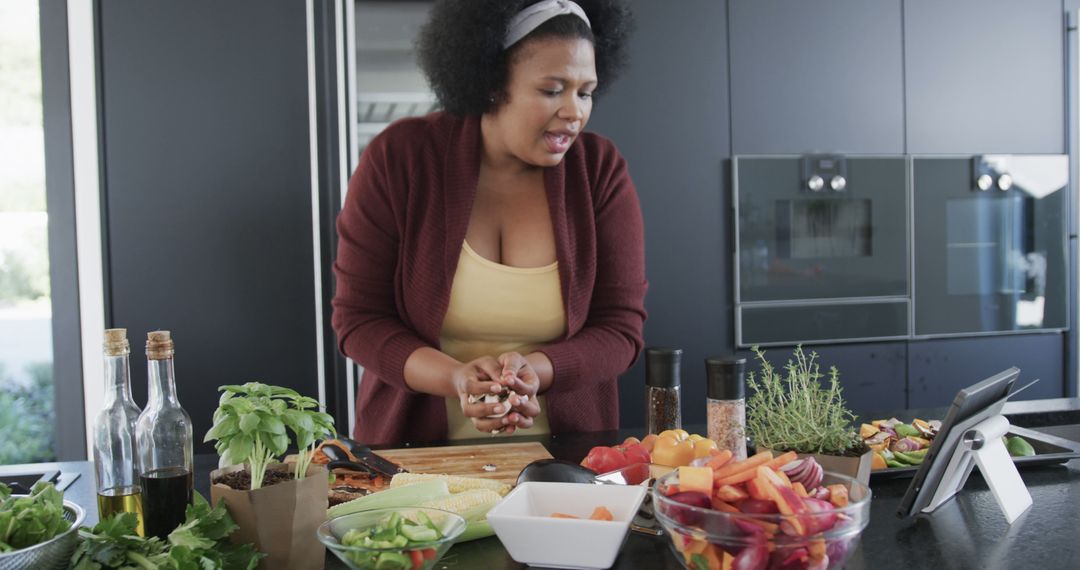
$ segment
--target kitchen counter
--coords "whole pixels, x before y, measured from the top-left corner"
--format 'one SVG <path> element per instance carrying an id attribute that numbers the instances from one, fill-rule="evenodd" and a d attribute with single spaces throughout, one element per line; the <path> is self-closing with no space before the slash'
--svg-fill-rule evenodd
<path id="1" fill-rule="evenodd" d="M 973 474 L 963 492 L 934 514 L 899 520 L 894 514 L 911 479 L 872 480 L 871 518 L 860 545 L 846 567 L 851 569 L 928 568 L 1036 568 L 1043 570 L 1074 568 L 1080 555 L 1080 534 L 1075 519 L 1080 510 L 1080 459 L 1066 464 L 1023 468 L 1021 473 L 1035 504 L 1011 526 L 1007 525 L 983 479 Z M 471 569 L 523 568 L 509 557 L 497 538 L 493 537 L 455 546 L 436 568 Z M 677 569 L 681 567 L 668 548 L 667 538 L 654 538 L 631 533 L 614 568 Z M 543 443 L 556 458 L 579 461 L 592 446 L 616 444 L 637 431 L 619 431 L 530 438 Z M 93 474 L 89 461 L 26 465 L 26 469 L 56 469 L 81 475 L 66 492 L 66 497 L 87 508 L 87 525 L 93 525 L 97 519 Z M 1071 409 L 1059 415 L 1071 424 L 1034 428 L 1080 442 L 1080 421 Z M 201 455 L 196 458 L 195 489 L 209 497 L 209 471 L 216 466 L 217 456 Z M 328 552 L 326 568 L 333 569 L 345 567 Z M 919 410 L 922 418 L 940 417 L 944 410 Z M 864 415 L 873 418 L 895 415 L 907 419 L 912 413 Z M 703 434 L 703 426 L 688 426 Z"/>

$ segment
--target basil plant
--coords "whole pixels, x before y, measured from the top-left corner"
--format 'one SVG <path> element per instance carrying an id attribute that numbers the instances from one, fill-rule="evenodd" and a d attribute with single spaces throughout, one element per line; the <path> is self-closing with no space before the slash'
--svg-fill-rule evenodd
<path id="1" fill-rule="evenodd" d="M 204 441 L 216 440 L 215 449 L 227 464 L 247 464 L 251 475 L 251 490 L 261 488 L 268 464 L 286 453 L 289 443 L 288 432 L 292 431 L 299 453 L 296 469 L 296 479 L 303 479 L 310 464 L 316 440 L 335 433 L 332 416 L 320 411 L 317 400 L 299 394 L 291 389 L 254 382 L 249 382 L 242 385 L 229 385 L 218 387 L 222 394 L 213 418 L 214 424 L 205 437 Z"/>

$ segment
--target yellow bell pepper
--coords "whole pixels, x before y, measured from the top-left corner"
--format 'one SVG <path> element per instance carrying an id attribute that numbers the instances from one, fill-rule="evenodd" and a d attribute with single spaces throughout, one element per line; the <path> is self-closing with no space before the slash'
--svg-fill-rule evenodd
<path id="1" fill-rule="evenodd" d="M 652 462 L 673 467 L 689 465 L 695 456 L 694 443 L 689 440 L 689 435 L 683 430 L 666 430 L 657 436 L 652 452 Z"/>

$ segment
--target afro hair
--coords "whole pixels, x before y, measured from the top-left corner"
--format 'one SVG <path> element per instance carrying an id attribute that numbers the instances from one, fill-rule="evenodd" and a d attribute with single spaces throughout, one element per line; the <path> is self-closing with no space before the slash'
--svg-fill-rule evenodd
<path id="1" fill-rule="evenodd" d="M 565 15 L 552 18 L 534 30 L 520 41 L 506 49 L 502 46 L 509 22 L 514 15 L 538 0 L 439 0 L 434 4 L 427 22 L 421 30 L 416 45 L 419 64 L 444 110 L 457 116 L 480 115 L 495 109 L 504 99 L 510 64 L 514 55 L 521 46 L 532 40 L 550 37 L 579 38 L 590 40 L 594 46 L 598 85 L 595 94 L 600 95 L 616 78 L 626 62 L 626 42 L 633 27 L 632 15 L 624 0 L 576 0 L 590 20 L 591 28 L 574 15 Z"/>

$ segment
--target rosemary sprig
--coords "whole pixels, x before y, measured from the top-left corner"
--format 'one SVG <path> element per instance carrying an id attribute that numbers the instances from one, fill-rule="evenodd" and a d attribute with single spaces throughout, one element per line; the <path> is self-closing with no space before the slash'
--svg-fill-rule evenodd
<path id="1" fill-rule="evenodd" d="M 800 344 L 793 352 L 794 360 L 789 360 L 785 366 L 786 375 L 780 374 L 765 358 L 765 353 L 756 346 L 752 348 L 761 366 L 760 374 L 749 373 L 747 383 L 752 392 L 747 404 L 747 430 L 758 445 L 775 450 L 841 455 L 857 445 L 858 440 L 852 426 L 856 417 L 845 405 L 839 380 L 839 373 L 835 367 L 830 368 L 827 386 L 823 384 L 816 351 L 807 355 Z"/>

